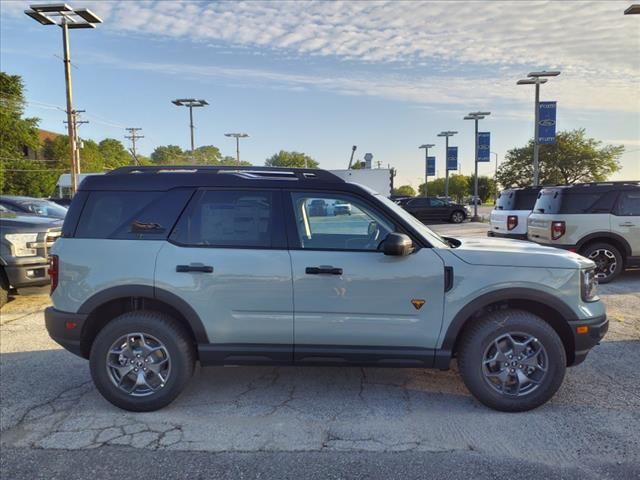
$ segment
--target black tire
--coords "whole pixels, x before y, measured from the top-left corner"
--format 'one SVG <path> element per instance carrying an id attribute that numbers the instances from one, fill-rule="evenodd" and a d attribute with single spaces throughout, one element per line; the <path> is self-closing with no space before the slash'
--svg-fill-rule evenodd
<path id="1" fill-rule="evenodd" d="M 465 328 L 458 347 L 458 364 L 464 383 L 477 400 L 492 409 L 508 412 L 517 412 L 531 410 L 545 403 L 556 393 L 563 381 L 566 369 L 566 354 L 562 341 L 552 327 L 539 317 L 529 312 L 520 310 L 505 309 L 491 312 Z M 534 389 L 519 396 L 504 393 L 504 389 L 512 389 L 502 384 L 502 393 L 485 375 L 484 359 L 486 354 L 495 345 L 494 340 L 502 337 L 509 333 L 515 335 L 528 335 L 534 339 L 536 348 L 542 345 L 545 356 L 546 373 L 539 371 L 542 376 L 537 378 L 538 384 L 530 384 Z M 518 365 L 514 365 L 515 374 L 508 379 L 515 380 L 519 374 Z"/>
<path id="2" fill-rule="evenodd" d="M 457 224 L 462 223 L 466 218 L 466 214 L 461 211 L 457 210 L 453 212 L 452 213 L 450 217 L 450 221 Z"/>
<path id="3" fill-rule="evenodd" d="M 589 244 L 580 251 L 581 255 L 596 262 L 596 276 L 599 283 L 603 284 L 611 282 L 620 275 L 624 268 L 624 259 L 620 251 L 614 246 L 605 242 L 599 242 L 597 243 Z M 613 261 L 616 264 L 612 265 Z"/>
<path id="4" fill-rule="evenodd" d="M 182 391 L 193 374 L 195 362 L 195 352 L 191 338 L 184 328 L 168 315 L 162 313 L 142 310 L 125 313 L 112 320 L 99 332 L 92 346 L 90 356 L 90 369 L 92 378 L 96 387 L 107 401 L 120 408 L 131 411 L 153 411 L 164 407 L 173 401 Z M 155 337 L 166 349 L 170 358 L 170 371 L 163 387 L 146 396 L 133 396 L 128 394 L 113 383 L 107 365 L 107 354 L 114 343 L 122 337 L 132 333 L 141 333 Z"/>

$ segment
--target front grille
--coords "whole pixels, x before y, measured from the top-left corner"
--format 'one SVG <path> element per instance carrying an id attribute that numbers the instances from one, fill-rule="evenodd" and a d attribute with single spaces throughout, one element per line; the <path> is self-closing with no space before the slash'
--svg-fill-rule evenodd
<path id="1" fill-rule="evenodd" d="M 54 243 L 61 235 L 61 229 L 51 229 L 39 233 L 38 236 L 37 241 L 30 244 L 30 247 L 37 249 L 37 255 L 42 257 L 47 258 L 49 253 L 48 253 L 50 249 Z"/>

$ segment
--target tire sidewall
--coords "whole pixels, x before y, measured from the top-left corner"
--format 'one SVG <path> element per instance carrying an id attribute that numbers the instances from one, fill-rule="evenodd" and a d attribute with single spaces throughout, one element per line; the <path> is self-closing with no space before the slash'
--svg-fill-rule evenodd
<path id="1" fill-rule="evenodd" d="M 122 315 L 109 322 L 100 332 L 93 343 L 90 354 L 90 370 L 93 381 L 100 393 L 111 403 L 121 408 L 132 411 L 150 411 L 159 409 L 171 403 L 180 393 L 193 372 L 193 355 L 189 350 L 189 345 L 180 329 L 172 328 L 171 324 L 166 322 L 171 318 L 162 314 L 151 312 L 130 312 Z M 106 364 L 107 352 L 118 338 L 130 333 L 141 333 L 148 334 L 158 339 L 166 348 L 170 356 L 171 370 L 169 377 L 161 390 L 148 396 L 138 397 L 131 396 L 114 385 L 109 376 Z"/>
<path id="2" fill-rule="evenodd" d="M 459 211 L 456 211 L 451 214 L 451 221 L 454 223 L 458 224 L 463 222 L 465 218 L 465 214 Z M 458 215 L 460 216 L 460 220 L 459 221 L 457 220 L 456 219 Z"/>
<path id="3" fill-rule="evenodd" d="M 500 312 L 493 312 L 500 315 L 488 316 L 480 327 L 473 330 L 473 338 L 466 338 L 466 351 L 460 352 L 459 363 L 461 373 L 467 387 L 479 401 L 488 406 L 497 410 L 513 412 L 530 410 L 539 406 L 546 402 L 556 393 L 563 381 L 566 370 L 566 353 L 559 337 L 551 327 L 538 317 L 528 312 L 511 310 L 511 314 Z M 534 391 L 521 397 L 511 397 L 503 395 L 493 389 L 488 383 L 484 376 L 483 367 L 484 354 L 488 346 L 499 336 L 511 332 L 522 332 L 536 337 L 543 345 L 547 354 L 549 365 L 548 370 L 541 385 Z"/>

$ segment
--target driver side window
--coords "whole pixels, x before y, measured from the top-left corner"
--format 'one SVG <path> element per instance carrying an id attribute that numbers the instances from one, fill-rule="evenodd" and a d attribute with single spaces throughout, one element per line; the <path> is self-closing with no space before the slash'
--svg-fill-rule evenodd
<path id="1" fill-rule="evenodd" d="M 394 226 L 380 214 L 359 200 L 349 195 L 306 192 L 295 192 L 291 194 L 300 246 L 304 249 L 331 250 L 352 250 L 375 251 L 388 234 L 394 231 Z"/>

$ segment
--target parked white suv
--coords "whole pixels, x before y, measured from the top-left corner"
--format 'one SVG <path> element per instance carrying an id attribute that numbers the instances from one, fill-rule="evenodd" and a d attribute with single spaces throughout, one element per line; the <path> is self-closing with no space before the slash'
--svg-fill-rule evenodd
<path id="1" fill-rule="evenodd" d="M 640 264 L 640 181 L 598 183 L 542 188 L 528 221 L 528 239 L 538 243 L 561 248 L 576 252 L 596 262 L 596 277 L 601 284 L 612 281 L 627 267 Z"/>
<path id="2" fill-rule="evenodd" d="M 487 236 L 494 237 L 521 239 L 527 240 L 527 220 L 534 206 L 541 187 L 509 188 L 501 192 L 498 197 L 494 209 L 491 213 L 490 220 L 490 229 Z"/>

